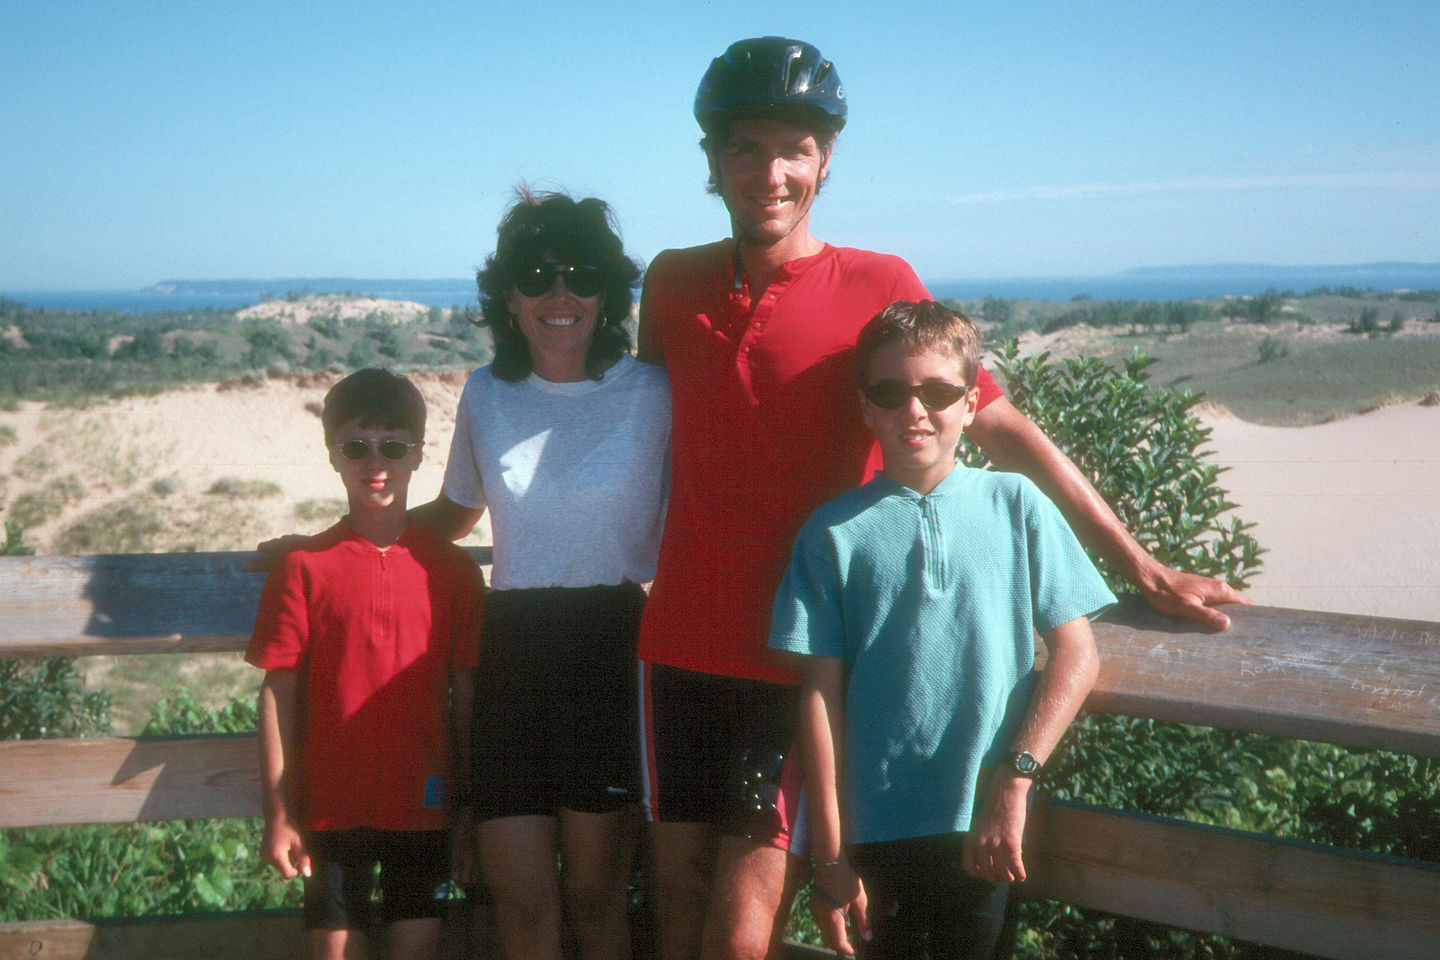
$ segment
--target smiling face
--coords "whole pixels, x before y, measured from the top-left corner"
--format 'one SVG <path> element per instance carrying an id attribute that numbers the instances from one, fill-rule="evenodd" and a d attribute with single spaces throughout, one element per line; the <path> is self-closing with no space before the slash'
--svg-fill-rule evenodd
<path id="1" fill-rule="evenodd" d="M 507 308 L 528 345 L 535 373 L 553 382 L 577 382 L 586 378 L 585 363 L 603 306 L 602 295 L 578 296 L 569 289 L 561 275 L 557 275 L 547 290 L 537 296 L 528 296 L 512 284 L 506 299 Z M 566 266 L 550 258 L 546 258 L 545 263 Z"/>
<path id="2" fill-rule="evenodd" d="M 404 514 L 409 481 L 422 460 L 422 446 L 411 431 L 404 429 L 362 427 L 358 418 L 341 426 L 334 434 L 334 442 L 330 449 L 330 462 L 345 484 L 350 514 L 375 514 L 395 509 Z M 398 441 L 411 446 L 399 460 L 388 460 L 380 451 L 384 441 Z M 351 460 L 342 449 L 354 440 L 369 444 L 365 456 Z"/>
<path id="3" fill-rule="evenodd" d="M 887 411 L 861 394 L 862 412 L 865 424 L 874 432 L 884 458 L 883 475 L 922 494 L 928 493 L 948 475 L 955 465 L 955 452 L 963 430 L 974 417 L 979 393 L 972 387 L 956 402 L 940 410 L 927 409 L 917 396 L 908 396 L 899 408 Z M 965 370 L 953 352 L 944 346 L 916 349 L 903 342 L 892 342 L 877 349 L 866 365 L 866 385 L 890 381 L 913 386 L 936 381 L 961 387 L 965 385 Z"/>
<path id="4" fill-rule="evenodd" d="M 732 122 L 721 145 L 709 157 L 711 177 L 724 200 L 740 237 L 755 245 L 770 246 L 787 244 L 802 245 L 809 241 L 808 218 L 813 201 L 828 170 L 830 149 L 819 144 L 813 132 L 806 127 L 775 119 L 745 119 Z"/>

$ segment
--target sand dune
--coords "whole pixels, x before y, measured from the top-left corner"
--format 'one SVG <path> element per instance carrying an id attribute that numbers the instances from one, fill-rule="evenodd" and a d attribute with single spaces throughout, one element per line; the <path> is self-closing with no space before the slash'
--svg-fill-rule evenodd
<path id="1" fill-rule="evenodd" d="M 1264 569 L 1248 593 L 1256 602 L 1268 605 L 1405 618 L 1440 622 L 1440 407 L 1410 403 L 1311 427 L 1289 428 L 1253 425 L 1213 410 L 1202 411 L 1202 418 L 1212 429 L 1213 460 L 1230 469 L 1221 479 L 1242 518 L 1257 524 L 1253 532 L 1265 548 Z"/>
<path id="2" fill-rule="evenodd" d="M 59 515 L 26 529 L 27 542 L 53 554 L 65 530 L 98 526 L 131 511 L 152 519 L 143 549 L 249 549 L 260 537 L 318 528 L 338 513 L 342 491 L 324 457 L 317 411 L 332 378 L 273 379 L 263 384 L 196 387 L 98 404 L 83 410 L 45 410 L 35 403 L 0 415 L 0 435 L 14 438 L 0 445 L 0 502 L 11 517 L 18 500 L 47 501 Z M 1221 481 L 1268 553 L 1249 595 L 1262 604 L 1440 621 L 1440 407 L 1407 404 L 1313 427 L 1281 428 L 1251 425 L 1213 409 L 1201 413 L 1212 429 L 1213 458 L 1229 469 Z M 425 502 L 439 490 L 464 373 L 417 375 L 431 411 L 423 464 L 413 480 L 411 501 Z M 280 493 L 234 497 L 211 492 L 221 480 L 273 482 Z M 489 542 L 486 529 L 470 542 Z"/>

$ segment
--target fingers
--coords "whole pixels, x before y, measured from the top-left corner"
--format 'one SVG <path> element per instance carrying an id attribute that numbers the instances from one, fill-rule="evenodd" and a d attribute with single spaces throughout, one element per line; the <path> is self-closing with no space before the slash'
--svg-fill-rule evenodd
<path id="1" fill-rule="evenodd" d="M 265 572 L 271 569 L 274 565 L 278 555 L 271 553 L 261 553 L 244 562 L 243 569 L 250 572 Z M 263 548 L 264 544 L 259 545 Z"/>
<path id="2" fill-rule="evenodd" d="M 852 904 L 851 911 L 851 917 L 855 924 L 857 934 L 862 941 L 868 941 L 871 935 L 868 917 L 868 902 L 865 891 L 862 885 Z"/>
<path id="3" fill-rule="evenodd" d="M 1146 593 L 1146 598 L 1152 608 L 1167 615 L 1189 620 L 1218 631 L 1229 630 L 1231 619 L 1214 605 L 1231 603 L 1250 606 L 1252 601 L 1229 584 L 1219 580 L 1184 574 L 1178 581 L 1163 583 Z"/>
<path id="4" fill-rule="evenodd" d="M 962 867 L 973 876 L 993 882 L 1020 882 L 1026 878 L 1021 846 L 1018 841 L 1008 841 L 999 837 L 991 836 L 974 839 L 973 834 L 966 837 L 962 857 Z"/>

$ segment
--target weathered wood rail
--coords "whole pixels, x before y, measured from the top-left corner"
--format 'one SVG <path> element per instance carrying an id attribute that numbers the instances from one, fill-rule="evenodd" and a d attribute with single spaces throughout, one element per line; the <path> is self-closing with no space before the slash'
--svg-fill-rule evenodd
<path id="1" fill-rule="evenodd" d="M 1028 858 L 1033 873 L 1024 894 L 1343 960 L 1440 958 L 1440 864 L 1370 855 L 1118 811 L 1041 801 L 1031 823 Z M 1102 655 L 1102 677 L 1087 706 L 1097 711 L 1440 757 L 1440 624 L 1262 608 L 1233 608 L 1233 630 L 1213 635 L 1128 604 L 1095 628 Z M 242 570 L 248 554 L 135 555 L 130 557 L 0 558 L 0 657 L 241 650 L 248 636 L 263 576 Z M 258 774 L 253 735 L 0 743 L 0 827 L 122 822 L 259 815 Z M 0 960 L 37 956 L 58 958 L 287 957 L 306 953 L 293 914 L 188 916 L 160 921 L 76 921 L 0 925 Z"/>

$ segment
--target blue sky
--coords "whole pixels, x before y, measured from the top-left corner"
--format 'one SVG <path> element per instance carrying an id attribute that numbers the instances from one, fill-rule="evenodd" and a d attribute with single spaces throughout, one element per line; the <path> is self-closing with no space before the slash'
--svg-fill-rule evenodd
<path id="1" fill-rule="evenodd" d="M 811 226 L 822 239 L 902 254 L 925 279 L 1105 274 L 1133 266 L 1187 263 L 1355 263 L 1382 260 L 1440 261 L 1440 3 L 1409 2 L 966 3 L 735 2 L 643 3 L 91 2 L 0 0 L 0 289 L 140 287 L 166 278 L 293 277 L 466 277 L 491 248 L 495 225 L 519 180 L 607 199 L 617 211 L 631 253 L 646 260 L 662 249 L 716 239 L 728 231 L 722 205 L 704 192 L 705 168 L 689 107 L 703 68 L 735 38 L 771 33 L 809 38 L 839 67 L 852 108 Z"/>

